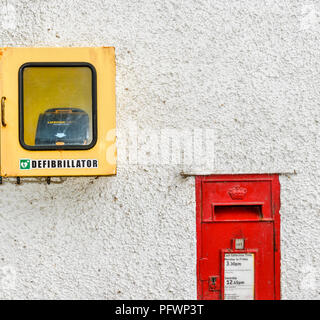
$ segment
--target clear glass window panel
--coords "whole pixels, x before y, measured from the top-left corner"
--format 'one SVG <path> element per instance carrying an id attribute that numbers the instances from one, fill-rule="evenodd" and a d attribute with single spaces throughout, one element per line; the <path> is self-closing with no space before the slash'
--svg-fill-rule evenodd
<path id="1" fill-rule="evenodd" d="M 45 67 L 38 67 L 28 66 L 23 69 L 23 107 L 24 143 L 29 146 L 85 146 L 91 143 L 93 138 L 92 119 L 92 72 L 90 68 L 85 66 L 73 67 L 60 67 L 55 66 Z"/>

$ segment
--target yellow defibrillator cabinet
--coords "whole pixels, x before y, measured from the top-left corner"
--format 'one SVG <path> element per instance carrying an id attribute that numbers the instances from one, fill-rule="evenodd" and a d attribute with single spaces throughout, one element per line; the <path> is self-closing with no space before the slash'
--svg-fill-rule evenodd
<path id="1" fill-rule="evenodd" d="M 1 177 L 46 176 L 84 176 L 111 175 L 116 173 L 115 120 L 115 54 L 113 46 L 99 48 L 0 48 L 0 84 L 1 106 Z"/>

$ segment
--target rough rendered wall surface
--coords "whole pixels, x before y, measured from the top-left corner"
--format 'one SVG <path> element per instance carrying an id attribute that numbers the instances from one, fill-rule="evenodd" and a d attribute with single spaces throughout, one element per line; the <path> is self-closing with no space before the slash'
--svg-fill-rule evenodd
<path id="1" fill-rule="evenodd" d="M 282 295 L 283 299 L 302 298 L 320 298 L 319 265 L 320 261 L 319 170 L 319 121 L 320 27 L 317 14 L 320 10 L 316 2 L 290 1 L 158 0 L 16 1 L 1 1 L 0 46 L 115 46 L 117 59 L 117 130 L 125 132 L 133 120 L 142 129 L 176 129 L 211 128 L 215 131 L 214 160 L 211 169 L 212 173 L 256 173 L 297 172 L 293 175 L 281 175 L 282 255 Z M 98 178 L 71 178 L 61 184 L 24 183 L 20 186 L 7 182 L 0 186 L 0 259 L 1 277 L 0 298 L 78 298 L 82 299 L 155 298 L 196 298 L 196 247 L 194 177 L 181 178 L 181 165 L 158 166 L 120 164 L 117 176 Z M 16 275 L 16 282 L 11 287 L 6 281 L 8 273 Z"/>

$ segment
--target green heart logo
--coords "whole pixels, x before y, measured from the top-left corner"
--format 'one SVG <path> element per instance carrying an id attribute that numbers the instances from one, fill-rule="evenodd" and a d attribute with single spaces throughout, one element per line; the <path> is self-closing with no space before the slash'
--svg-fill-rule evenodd
<path id="1" fill-rule="evenodd" d="M 29 169 L 30 169 L 30 159 L 20 159 L 20 169 L 24 170 Z"/>

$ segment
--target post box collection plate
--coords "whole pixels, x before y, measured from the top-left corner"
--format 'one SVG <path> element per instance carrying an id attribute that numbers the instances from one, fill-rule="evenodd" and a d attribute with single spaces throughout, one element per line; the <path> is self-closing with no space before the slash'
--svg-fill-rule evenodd
<path id="1" fill-rule="evenodd" d="M 253 300 L 254 298 L 254 258 L 254 253 L 224 253 L 224 300 Z"/>

